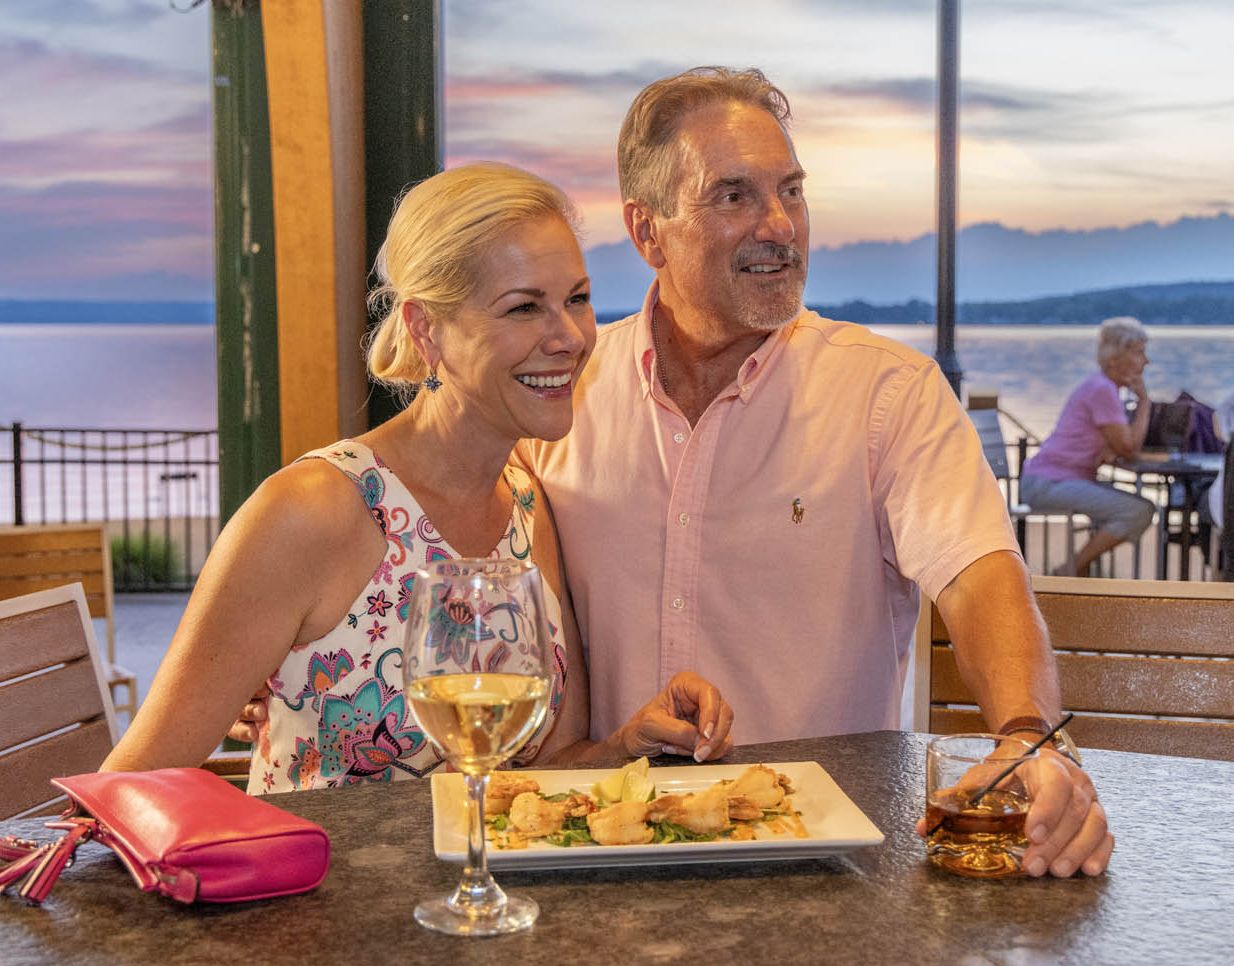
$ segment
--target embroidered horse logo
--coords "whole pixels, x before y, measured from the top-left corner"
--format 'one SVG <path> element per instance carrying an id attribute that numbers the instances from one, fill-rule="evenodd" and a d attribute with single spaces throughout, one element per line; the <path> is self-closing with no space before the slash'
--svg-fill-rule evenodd
<path id="1" fill-rule="evenodd" d="M 792 519 L 795 524 L 801 524 L 804 515 L 805 509 L 800 498 L 797 498 L 792 501 Z"/>

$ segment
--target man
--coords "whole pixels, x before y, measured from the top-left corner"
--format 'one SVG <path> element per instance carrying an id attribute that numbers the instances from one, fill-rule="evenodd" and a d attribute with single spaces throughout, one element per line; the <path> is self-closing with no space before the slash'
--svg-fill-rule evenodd
<path id="1" fill-rule="evenodd" d="M 917 584 L 936 600 L 951 632 L 960 668 L 991 727 L 1033 738 L 1061 715 L 1052 655 L 1000 496 L 975 434 L 935 365 L 922 355 L 855 326 L 825 320 L 801 308 L 810 233 L 801 169 L 787 131 L 788 101 L 760 72 L 702 68 L 656 82 L 639 94 L 622 125 L 619 170 L 627 232 L 656 277 L 640 313 L 606 328 L 577 390 L 574 430 L 559 444 L 529 443 L 526 454 L 554 505 L 572 597 L 588 649 L 593 736 L 625 719 L 655 672 L 661 684 L 682 668 L 698 668 L 732 703 L 743 742 L 894 727 L 917 613 Z M 1035 770 L 1026 870 L 1035 875 L 1103 872 L 1114 844 L 1091 783 L 1076 764 L 1050 751 Z"/>

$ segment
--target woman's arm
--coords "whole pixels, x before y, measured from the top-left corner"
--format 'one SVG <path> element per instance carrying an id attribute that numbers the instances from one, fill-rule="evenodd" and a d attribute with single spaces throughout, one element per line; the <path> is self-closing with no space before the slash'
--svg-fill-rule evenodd
<path id="1" fill-rule="evenodd" d="M 1102 425 L 1098 427 L 1108 447 L 1115 456 L 1130 459 L 1135 458 L 1142 450 L 1148 429 L 1151 409 L 1151 405 L 1142 376 L 1137 378 L 1128 386 L 1135 392 L 1138 401 L 1135 414 L 1132 422 Z"/>
<path id="2" fill-rule="evenodd" d="M 286 468 L 263 483 L 228 523 L 206 562 L 170 646 L 137 717 L 102 766 L 102 770 L 143 770 L 163 767 L 199 765 L 215 747 L 244 704 L 280 664 L 293 644 L 318 638 L 334 625 L 380 560 L 381 542 L 350 482 L 333 468 L 315 459 Z M 373 540 L 358 539 L 368 528 Z"/>

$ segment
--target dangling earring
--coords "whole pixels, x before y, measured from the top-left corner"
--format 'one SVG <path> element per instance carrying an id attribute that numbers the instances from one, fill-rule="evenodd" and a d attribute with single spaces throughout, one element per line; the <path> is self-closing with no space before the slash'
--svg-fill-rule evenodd
<path id="1" fill-rule="evenodd" d="M 430 392 L 435 393 L 441 388 L 442 384 L 441 380 L 437 377 L 437 371 L 434 365 L 430 370 L 428 377 L 424 380 L 423 384 Z"/>

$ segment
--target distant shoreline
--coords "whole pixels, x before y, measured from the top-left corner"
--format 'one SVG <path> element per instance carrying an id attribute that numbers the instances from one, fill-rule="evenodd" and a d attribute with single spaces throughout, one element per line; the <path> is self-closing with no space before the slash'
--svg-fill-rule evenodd
<path id="1" fill-rule="evenodd" d="M 1234 327 L 1234 280 L 1140 285 L 1018 300 L 992 301 L 961 300 L 956 307 L 957 325 L 1014 326 L 1018 325 L 1093 326 L 1112 316 L 1132 315 L 1148 325 L 1163 327 L 1189 326 L 1208 327 Z M 0 299 L 0 325 L 144 325 L 211 326 L 216 322 L 214 301 L 89 301 Z M 870 325 L 929 326 L 936 315 L 934 303 L 923 298 L 888 304 L 857 299 L 827 303 L 811 303 L 808 307 L 826 317 Z M 633 314 L 639 309 L 597 310 L 597 320 L 602 326 Z"/>

